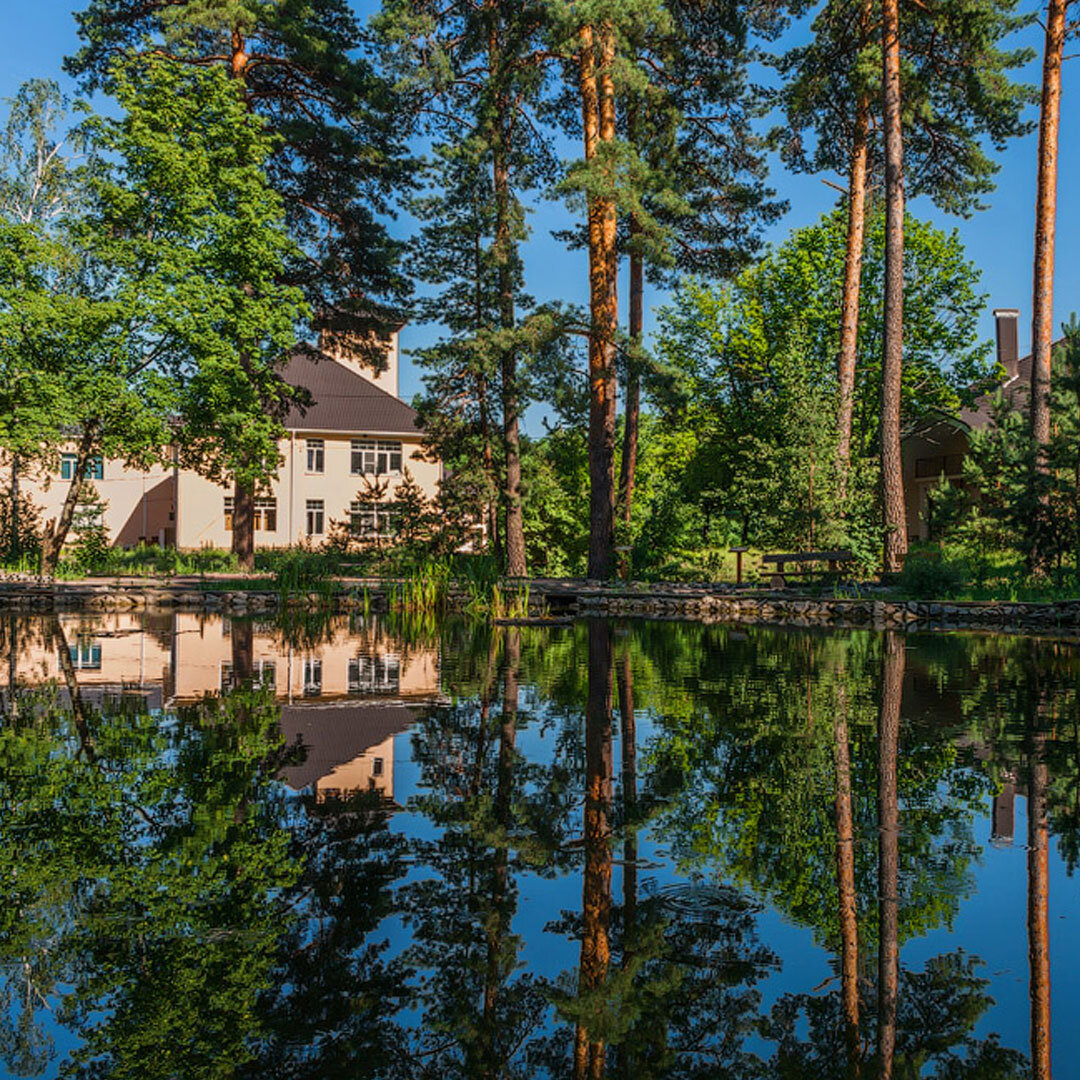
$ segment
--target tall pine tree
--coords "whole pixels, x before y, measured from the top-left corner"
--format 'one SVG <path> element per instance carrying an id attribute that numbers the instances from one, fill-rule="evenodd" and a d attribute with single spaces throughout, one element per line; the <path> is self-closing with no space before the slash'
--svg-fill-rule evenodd
<path id="1" fill-rule="evenodd" d="M 527 234 L 521 192 L 543 181 L 552 159 L 534 113 L 547 75 L 541 34 L 546 22 L 545 6 L 535 0 L 512 4 L 491 0 L 471 0 L 448 6 L 428 0 L 388 0 L 377 24 L 383 40 L 394 47 L 400 89 L 413 91 L 417 116 L 424 130 L 444 142 L 443 154 L 463 153 L 489 174 L 481 181 L 491 194 L 490 236 L 482 238 L 483 258 L 491 264 L 495 303 L 493 324 L 476 325 L 477 347 L 495 359 L 501 409 L 503 540 L 506 570 L 511 576 L 524 576 L 526 570 L 521 481 L 520 420 L 523 407 L 520 320 L 523 274 L 519 246 Z M 484 272 L 472 279 L 478 288 L 484 281 Z"/>

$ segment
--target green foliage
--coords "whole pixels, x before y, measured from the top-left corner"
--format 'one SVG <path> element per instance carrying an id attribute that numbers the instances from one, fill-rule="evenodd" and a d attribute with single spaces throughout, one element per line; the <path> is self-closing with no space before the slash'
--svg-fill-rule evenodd
<path id="1" fill-rule="evenodd" d="M 1014 554 L 1026 560 L 1028 571 L 1045 578 L 1050 571 L 1059 587 L 1070 570 L 1074 585 L 1080 572 L 1080 324 L 1074 315 L 1063 327 L 1063 340 L 1054 353 L 1055 376 L 1050 395 L 1051 421 L 1050 444 L 1040 453 L 1031 437 L 1029 421 L 1017 401 L 999 392 L 991 401 L 992 418 L 989 427 L 971 432 L 969 452 L 964 461 L 964 493 L 944 491 L 941 535 L 948 541 L 968 548 Z M 1036 567 L 1031 561 L 1035 551 L 1041 552 L 1046 562 Z"/>
<path id="2" fill-rule="evenodd" d="M 217 482 L 227 479 L 258 486 L 277 474 L 282 416 L 295 401 L 307 399 L 282 379 L 279 371 L 306 308 L 299 289 L 282 283 L 285 269 L 299 254 L 286 232 L 283 202 L 269 186 L 265 169 L 277 141 L 264 122 L 248 110 L 236 84 L 222 69 L 203 70 L 164 61 L 142 60 L 112 69 L 112 88 L 125 114 L 119 119 L 94 118 L 90 127 L 100 151 L 116 157 L 118 163 L 94 190 L 101 217 L 94 224 L 94 244 L 129 275 L 132 290 L 152 279 L 161 296 L 151 314 L 158 362 L 176 383 L 184 431 L 178 461 Z"/>
<path id="3" fill-rule="evenodd" d="M 944 557 L 940 551 L 915 548 L 909 553 L 898 582 L 902 591 L 915 598 L 930 600 L 951 598 L 960 595 L 971 581 L 971 568 L 966 562 L 955 557 Z"/>
<path id="4" fill-rule="evenodd" d="M 306 254 L 274 279 L 299 288 L 322 324 L 345 331 L 362 360 L 375 365 L 386 360 L 380 349 L 363 348 L 371 329 L 381 329 L 390 308 L 395 310 L 410 291 L 397 266 L 401 246 L 389 238 L 384 222 L 395 186 L 409 187 L 410 177 L 401 139 L 407 129 L 395 111 L 400 103 L 388 84 L 373 68 L 363 44 L 365 33 L 348 0 L 308 0 L 302 3 L 249 0 L 180 0 L 174 3 L 141 5 L 122 0 L 90 0 L 76 15 L 81 47 L 64 65 L 89 90 L 115 91 L 115 57 L 136 54 L 214 68 L 213 76 L 235 74 L 233 93 L 242 94 L 255 128 L 268 131 L 274 145 L 264 164 L 268 185 L 282 201 L 290 237 Z"/>
<path id="5" fill-rule="evenodd" d="M 78 569 L 90 574 L 100 573 L 106 567 L 110 544 L 103 517 L 108 505 L 100 496 L 92 482 L 82 485 L 72 522 L 73 542 L 71 546 L 71 556 Z"/>
<path id="6" fill-rule="evenodd" d="M 30 497 L 21 491 L 15 498 L 10 486 L 6 485 L 0 491 L 0 563 L 16 564 L 23 560 L 33 560 L 38 555 L 41 545 L 41 517 L 40 510 Z"/>
<path id="7" fill-rule="evenodd" d="M 835 466 L 836 358 L 839 343 L 838 314 L 844 267 L 845 221 L 839 211 L 794 234 L 764 260 L 721 290 L 693 280 L 685 282 L 662 314 L 658 349 L 668 369 L 680 374 L 680 396 L 658 402 L 665 418 L 656 435 L 642 436 L 643 511 L 634 564 L 663 559 L 679 547 L 708 546 L 713 521 L 726 521 L 726 535 L 762 547 L 849 547 L 867 566 L 877 562 L 878 515 L 874 450 L 877 431 L 884 218 L 876 213 L 869 224 L 859 331 L 860 352 L 854 413 L 853 468 L 846 499 L 840 500 Z M 983 299 L 977 294 L 978 272 L 966 261 L 958 237 L 909 218 L 907 223 L 908 287 L 905 292 L 905 355 L 904 412 L 909 421 L 939 410 L 952 410 L 971 397 L 969 388 L 987 374 L 988 350 L 975 334 Z M 648 476 L 654 466 L 661 472 L 655 481 Z"/>

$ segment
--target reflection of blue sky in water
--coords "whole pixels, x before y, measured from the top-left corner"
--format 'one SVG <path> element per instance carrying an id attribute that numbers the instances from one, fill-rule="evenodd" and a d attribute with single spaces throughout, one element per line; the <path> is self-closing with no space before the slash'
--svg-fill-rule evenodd
<path id="1" fill-rule="evenodd" d="M 941 638 L 911 638 L 908 645 L 902 731 L 917 726 L 921 746 L 956 753 L 952 768 L 928 790 L 915 790 L 919 805 L 929 811 L 978 799 L 973 818 L 963 814 L 930 845 L 935 857 L 972 856 L 960 876 L 953 926 L 937 925 L 924 934 L 905 937 L 901 914 L 901 966 L 906 971 L 921 971 L 932 958 L 961 950 L 984 961 L 979 974 L 989 980 L 988 992 L 995 1002 L 978 1021 L 972 1035 L 983 1040 L 996 1032 L 1003 1045 L 1027 1053 L 1029 1026 L 1028 973 L 1026 922 L 1026 802 L 1023 779 L 1018 782 L 1011 843 L 991 843 L 991 800 L 985 778 L 995 760 L 1014 772 L 1024 744 L 1022 722 L 1008 711 L 1016 706 L 1009 694 L 1023 680 L 1024 662 L 1019 663 L 1020 676 L 1003 677 L 1001 672 L 1026 645 L 973 637 L 952 639 L 947 650 L 937 648 Z M 517 894 L 509 931 L 522 941 L 508 986 L 526 974 L 554 983 L 575 978 L 581 944 L 565 926 L 554 926 L 567 913 L 580 913 L 582 901 L 581 777 L 572 775 L 584 767 L 584 695 L 587 683 L 585 638 L 572 630 L 552 632 L 550 639 L 525 631 L 520 670 L 521 689 L 516 744 L 519 778 L 527 766 L 534 777 L 558 760 L 570 769 L 575 799 L 560 803 L 564 811 L 566 866 L 537 871 L 511 858 L 510 875 Z M 644 798 L 660 746 L 673 728 L 661 716 L 666 698 L 679 696 L 682 720 L 698 724 L 740 677 L 752 691 L 749 705 L 776 693 L 792 712 L 762 715 L 782 756 L 787 738 L 796 748 L 808 728 L 795 696 L 783 697 L 782 683 L 791 670 L 806 673 L 806 643 L 828 641 L 828 636 L 753 630 L 739 640 L 720 629 L 695 629 L 698 637 L 680 647 L 676 629 L 655 625 L 642 627 L 636 638 L 621 634 L 615 641 L 615 657 L 628 642 L 632 647 L 637 727 L 639 798 Z M 412 688 L 407 705 L 415 719 L 409 729 L 392 735 L 392 798 L 402 810 L 390 817 L 389 830 L 412 847 L 401 874 L 389 888 L 401 900 L 416 883 L 438 878 L 418 846 L 436 839 L 440 832 L 415 807 L 433 793 L 426 785 L 417 753 L 440 714 L 457 703 L 459 720 L 468 725 L 476 717 L 474 675 L 483 663 L 468 664 L 469 633 L 460 627 L 445 633 L 440 646 L 441 672 L 429 687 L 408 682 L 408 667 L 433 646 L 393 641 L 393 633 L 383 626 L 379 631 L 339 629 L 326 653 L 328 668 L 362 644 L 370 653 L 373 639 L 387 655 L 401 656 L 402 683 Z M 780 965 L 761 970 L 757 985 L 765 1013 L 785 994 L 811 994 L 818 997 L 839 991 L 834 962 L 817 933 L 766 901 L 754 917 L 756 943 L 776 956 Z M 1053 1053 L 1060 1070 L 1080 1052 L 1080 1038 L 1070 1017 L 1080 996 L 1080 975 L 1071 959 L 1080 953 L 1080 936 L 1075 912 L 1076 882 L 1068 874 L 1059 849 L 1051 798 L 1050 879 L 1050 937 L 1052 953 Z M 639 910 L 658 895 L 667 897 L 666 915 L 695 919 L 695 903 L 708 915 L 708 902 L 726 879 L 717 862 L 723 855 L 701 857 L 693 864 L 697 893 L 675 866 L 680 837 L 672 835 L 672 815 L 679 807 L 665 804 L 658 817 L 639 833 L 638 867 Z M 1075 677 L 1078 661 L 1068 645 L 1054 659 L 1055 670 L 1038 673 L 1055 701 L 1058 737 L 1064 741 L 1069 723 L 1076 724 L 1077 698 L 1065 681 Z M 612 722 L 613 797 L 616 825 L 611 888 L 614 914 L 623 900 L 622 838 L 617 820 L 620 803 L 620 713 L 616 688 Z M 404 955 L 412 941 L 413 919 L 391 912 L 367 936 L 368 941 L 388 941 L 387 958 Z M 58 1076 L 63 1060 L 78 1046 L 77 1038 L 50 1013 L 38 1009 L 37 1019 L 53 1037 L 56 1054 L 44 1076 Z M 104 635 L 103 669 L 75 673 L 88 704 L 99 705 L 109 697 L 93 680 L 109 675 L 110 650 L 115 658 L 120 637 Z M 748 714 L 738 716 L 733 727 L 713 725 L 717 751 L 732 756 L 739 748 L 730 740 L 749 737 Z M 288 794 L 293 803 L 283 820 L 286 829 L 301 829 L 316 805 L 300 795 Z M 500 653 L 492 686 L 489 720 L 497 749 L 503 659 Z M 140 694 L 154 710 L 177 674 L 164 672 L 159 686 L 145 679 Z M 361 734 L 351 742 L 337 733 L 334 748 L 318 748 L 335 767 L 346 745 L 370 754 Z M 421 1027 L 425 1020 L 423 1002 L 398 1009 L 392 1020 L 398 1025 Z M 760 1034 L 745 1033 L 743 1048 L 767 1060 L 776 1047 Z M 852 719 L 853 758 L 875 753 L 865 723 L 860 746 Z M 987 662 L 994 668 L 1001 695 L 973 682 Z M 722 808 L 711 832 L 727 843 L 738 824 L 725 825 L 727 813 Z M 872 674 L 862 689 L 872 695 L 877 661 L 872 646 L 860 672 Z M 565 1035 L 568 1026 L 550 1009 L 542 1028 Z M 218 632 L 204 635 L 227 655 L 236 640 Z M 311 702 L 313 709 L 350 709 L 348 698 Z M 876 943 L 864 944 L 866 971 L 872 978 L 876 970 Z M 266 656 L 272 651 L 263 627 L 255 634 L 255 653 Z M 375 703 L 368 696 L 363 707 L 403 710 L 400 697 Z M 549 650 L 571 641 L 572 647 L 557 654 L 567 670 L 553 670 Z M 873 799 L 873 794 L 854 789 L 867 774 L 853 766 L 853 797 Z M 613 932 L 610 975 L 620 963 L 618 934 Z M 873 861 L 876 836 L 862 833 L 858 843 L 871 846 L 863 854 Z M 815 698 L 813 725 L 828 724 L 828 715 Z M 170 750 L 160 759 L 166 769 L 180 767 L 176 750 Z M 831 792 L 813 787 L 812 797 L 831 806 Z M 864 1018 L 875 1012 L 871 986 L 863 1003 Z M 24 677 L 42 666 L 27 657 L 21 668 Z M 485 783 L 494 784 L 493 756 L 484 768 Z M 757 768 L 768 771 L 773 765 L 767 754 L 757 759 Z M 901 783 L 901 830 L 905 828 L 904 779 Z M 319 738 L 318 725 L 307 724 L 305 738 Z M 827 851 L 820 856 L 831 873 L 832 853 Z M 1054 742 L 1051 736 L 1051 786 L 1054 782 Z M 862 897 L 863 909 L 873 908 L 875 897 Z M 798 770 L 797 753 L 783 767 Z M 177 726 L 168 713 L 161 730 Z M 376 722 L 372 728 L 382 740 L 386 733 Z M 317 656 L 319 644 L 300 651 Z M 207 660 L 206 671 L 217 672 L 220 668 Z M 816 694 L 820 668 L 811 677 Z M 772 852 L 781 866 L 786 853 Z M 901 857 L 901 894 L 906 881 Z M 56 653 L 43 646 L 42 658 Z M 686 795 L 676 788 L 675 803 Z M 780 773 L 769 783 L 785 781 Z M 366 715 L 356 707 L 349 715 Z M 161 640 L 162 626 L 153 629 Z M 307 790 L 318 790 L 318 779 Z"/>

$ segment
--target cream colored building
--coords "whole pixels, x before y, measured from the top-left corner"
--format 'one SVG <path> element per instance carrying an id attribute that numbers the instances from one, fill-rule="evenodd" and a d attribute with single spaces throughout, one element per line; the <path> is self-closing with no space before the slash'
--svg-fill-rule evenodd
<path id="1" fill-rule="evenodd" d="M 441 463 L 421 459 L 422 438 L 415 411 L 398 397 L 400 354 L 397 332 L 387 336 L 387 369 L 377 375 L 340 352 L 323 352 L 309 345 L 296 348 L 283 371 L 288 383 L 308 389 L 314 402 L 304 410 L 292 409 L 285 420 L 286 436 L 280 443 L 281 463 L 274 482 L 256 501 L 255 542 L 258 547 L 286 547 L 305 541 L 318 545 L 328 537 L 335 521 L 366 534 L 392 530 L 395 491 L 408 472 L 429 498 L 435 498 L 442 473 Z M 144 471 L 127 468 L 118 460 L 97 460 L 91 464 L 90 478 L 106 506 L 102 519 L 111 543 L 131 547 L 141 541 L 188 550 L 206 547 L 228 549 L 231 545 L 232 492 L 186 470 L 157 467 Z M 20 487 L 40 509 L 43 524 L 59 516 L 74 467 L 74 454 L 64 454 L 58 473 L 48 476 L 20 475 Z M 357 505 L 374 487 L 380 491 L 383 510 Z"/>

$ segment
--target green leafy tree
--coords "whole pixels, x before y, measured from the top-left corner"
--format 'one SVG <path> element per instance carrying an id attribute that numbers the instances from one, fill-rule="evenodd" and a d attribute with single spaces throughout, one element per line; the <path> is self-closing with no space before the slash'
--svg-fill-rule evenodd
<path id="1" fill-rule="evenodd" d="M 658 349 L 669 368 L 682 372 L 685 406 L 671 414 L 697 445 L 696 460 L 683 475 L 683 498 L 698 504 L 703 489 L 723 498 L 722 512 L 739 523 L 748 542 L 809 542 L 810 536 L 852 544 L 871 561 L 879 526 L 873 493 L 873 454 L 878 431 L 879 369 L 868 363 L 860 366 L 853 412 L 853 455 L 860 464 L 861 483 L 843 496 L 836 461 L 835 402 L 838 389 L 835 359 L 839 334 L 835 314 L 845 274 L 845 220 L 838 210 L 817 225 L 796 231 L 787 242 L 725 289 L 715 290 L 699 282 L 688 281 L 662 315 Z M 988 371 L 988 348 L 976 338 L 982 305 L 976 269 L 966 260 L 958 238 L 912 219 L 908 221 L 907 358 L 904 387 L 904 416 L 911 421 L 939 410 L 953 411 Z M 862 269 L 864 298 L 880 297 L 883 286 L 883 219 L 871 219 Z M 862 356 L 878 355 L 883 332 L 880 304 L 870 302 L 860 309 L 859 337 Z M 846 517 L 840 515 L 842 502 L 852 504 Z"/>

